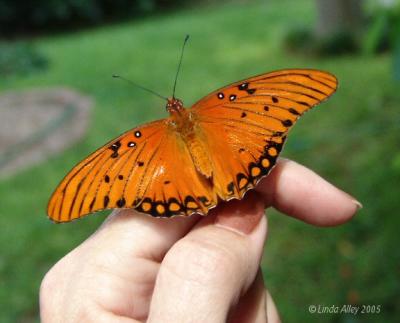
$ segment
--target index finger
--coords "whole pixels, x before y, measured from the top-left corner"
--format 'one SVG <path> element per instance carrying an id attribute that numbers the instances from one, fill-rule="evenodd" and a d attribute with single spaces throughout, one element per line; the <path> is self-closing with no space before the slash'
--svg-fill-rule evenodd
<path id="1" fill-rule="evenodd" d="M 337 188 L 309 169 L 295 162 L 284 159 L 280 159 L 272 172 L 257 185 L 256 190 L 264 199 L 266 206 L 271 206 L 284 213 L 308 223 L 320 226 L 334 226 L 348 221 L 362 206 L 356 199 L 343 191 Z"/>

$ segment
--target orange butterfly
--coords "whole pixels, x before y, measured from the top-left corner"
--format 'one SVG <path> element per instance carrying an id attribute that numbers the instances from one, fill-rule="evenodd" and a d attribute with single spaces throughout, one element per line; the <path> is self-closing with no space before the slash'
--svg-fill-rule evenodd
<path id="1" fill-rule="evenodd" d="M 333 75 L 319 70 L 303 69 L 289 69 L 264 74 L 243 80 L 224 87 L 203 98 L 188 109 L 184 108 L 182 101 L 173 97 L 168 99 L 166 107 L 169 117 L 138 127 L 123 134 L 96 151 L 73 168 L 56 189 L 48 204 L 48 217 L 57 222 L 66 222 L 100 210 L 115 208 L 132 208 L 156 217 L 167 217 L 197 213 L 205 215 L 221 200 L 239 199 L 271 171 L 283 146 L 287 133 L 301 115 L 330 96 L 337 89 L 337 79 Z"/>

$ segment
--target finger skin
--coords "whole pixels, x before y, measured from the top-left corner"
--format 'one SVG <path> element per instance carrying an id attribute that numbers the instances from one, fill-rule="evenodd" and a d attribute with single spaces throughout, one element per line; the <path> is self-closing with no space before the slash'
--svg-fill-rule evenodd
<path id="1" fill-rule="evenodd" d="M 40 299 L 41 307 L 41 317 L 43 322 L 58 322 L 66 320 L 70 322 L 77 322 L 90 321 L 89 317 L 96 318 L 101 312 L 99 308 L 118 317 L 126 317 L 140 319 L 147 317 L 151 296 L 158 271 L 159 263 L 171 246 L 196 224 L 200 217 L 165 219 L 155 219 L 131 210 L 115 211 L 96 232 L 79 246 L 59 261 L 46 275 L 41 285 Z"/>
<path id="2" fill-rule="evenodd" d="M 229 316 L 228 323 L 262 323 L 267 322 L 266 292 L 262 274 L 260 267 L 255 279 L 252 284 L 243 296 L 241 296 L 238 302 L 231 312 Z"/>
<path id="3" fill-rule="evenodd" d="M 267 322 L 270 323 L 280 323 L 281 321 L 278 311 L 274 302 L 268 290 L 266 290 L 266 298 L 267 318 Z"/>
<path id="4" fill-rule="evenodd" d="M 331 226 L 338 225 L 347 221 L 354 215 L 361 206 L 354 198 L 334 186 L 309 169 L 295 162 L 281 158 L 270 174 L 259 183 L 256 190 L 264 199 L 266 206 L 272 206 L 281 212 L 301 220 L 307 223 L 319 226 Z"/>
<path id="5" fill-rule="evenodd" d="M 48 273 L 42 283 L 40 297 L 41 316 L 43 322 L 67 321 L 71 322 L 96 321 L 98 315 L 108 313 L 115 319 L 129 318 L 145 320 L 148 314 L 154 286 L 157 277 L 156 291 L 151 306 L 151 318 L 155 321 L 164 313 L 172 317 L 181 315 L 165 308 L 168 303 L 170 308 L 185 308 L 188 300 L 200 299 L 197 310 L 203 307 L 199 317 L 210 315 L 224 319 L 253 282 L 259 264 L 266 231 L 266 223 L 263 210 L 264 206 L 272 206 L 285 213 L 311 224 L 325 226 L 340 224 L 350 219 L 358 209 L 357 202 L 350 196 L 336 188 L 311 171 L 293 162 L 280 160 L 269 176 L 262 181 L 256 189 L 247 193 L 244 201 L 233 201 L 221 204 L 207 217 L 194 216 L 187 218 L 155 219 L 131 210 L 115 211 L 99 230 L 78 247 L 58 262 Z M 254 191 L 259 195 L 255 202 L 247 203 Z M 188 311 L 188 321 L 194 316 Z M 184 287 L 191 286 L 193 290 L 188 290 Z M 212 304 L 219 304 L 219 308 L 215 308 Z M 215 290 L 217 286 L 221 286 L 220 290 Z"/>
<path id="6" fill-rule="evenodd" d="M 150 308 L 148 322 L 226 322 L 231 307 L 249 287 L 253 282 L 259 267 L 266 234 L 266 219 L 264 215 L 264 206 L 259 197 L 254 193 L 248 195 L 244 200 L 236 205 L 234 211 L 227 205 L 202 221 L 191 231 L 171 248 L 162 262 L 156 283 Z M 239 232 L 240 228 L 236 225 L 232 230 L 227 222 L 216 222 L 215 217 L 233 212 L 237 215 L 242 212 L 244 217 L 254 217 L 259 220 L 254 222 L 255 226 L 251 232 Z"/>

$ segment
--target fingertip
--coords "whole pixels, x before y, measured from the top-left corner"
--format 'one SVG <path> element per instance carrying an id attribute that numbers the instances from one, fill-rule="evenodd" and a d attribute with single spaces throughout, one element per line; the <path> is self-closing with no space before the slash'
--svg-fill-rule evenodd
<path id="1" fill-rule="evenodd" d="M 311 170 L 295 162 L 281 158 L 269 176 L 262 180 L 256 189 L 263 198 L 267 206 L 272 206 L 284 213 L 311 224 L 319 226 L 334 226 L 345 222 L 351 219 L 357 212 L 361 205 L 358 201 L 348 194 L 331 184 Z"/>

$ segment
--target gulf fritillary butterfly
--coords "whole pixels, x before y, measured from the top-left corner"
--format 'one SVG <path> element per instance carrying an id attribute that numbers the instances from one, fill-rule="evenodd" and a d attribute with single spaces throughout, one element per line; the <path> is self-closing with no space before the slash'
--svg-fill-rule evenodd
<path id="1" fill-rule="evenodd" d="M 48 217 L 57 222 L 66 222 L 100 210 L 115 208 L 133 208 L 156 217 L 169 217 L 177 215 L 206 214 L 221 200 L 240 199 L 271 171 L 281 150 L 289 130 L 303 113 L 328 98 L 337 89 L 337 78 L 330 73 L 309 69 L 287 69 L 264 74 L 246 79 L 219 89 L 203 98 L 188 109 L 184 108 L 182 101 L 173 97 L 168 99 L 166 107 L 169 117 L 140 126 L 123 134 L 102 147 L 75 166 L 55 190 L 48 204 Z"/>

